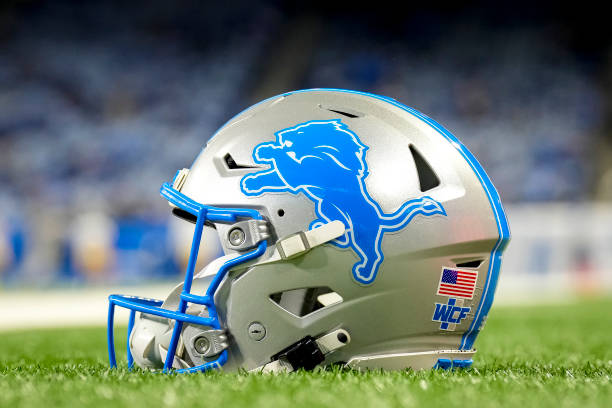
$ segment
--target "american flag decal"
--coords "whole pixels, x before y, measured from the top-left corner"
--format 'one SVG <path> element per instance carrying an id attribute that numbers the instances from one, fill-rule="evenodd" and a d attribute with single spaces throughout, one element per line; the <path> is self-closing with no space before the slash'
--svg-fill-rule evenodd
<path id="1" fill-rule="evenodd" d="M 477 271 L 462 270 L 451 268 L 443 268 L 438 288 L 437 295 L 450 296 L 467 299 L 472 299 L 474 294 L 478 273 Z"/>

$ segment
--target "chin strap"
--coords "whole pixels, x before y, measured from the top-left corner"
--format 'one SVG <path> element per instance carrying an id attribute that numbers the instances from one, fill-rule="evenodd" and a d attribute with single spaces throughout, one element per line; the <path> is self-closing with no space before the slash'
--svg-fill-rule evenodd
<path id="1" fill-rule="evenodd" d="M 307 336 L 273 356 L 271 362 L 250 371 L 253 372 L 269 373 L 286 372 L 291 372 L 302 368 L 310 371 L 325 360 L 325 356 L 342 347 L 350 343 L 351 339 L 349 333 L 343 329 L 338 329 L 315 339 L 311 336 Z"/>
<path id="2" fill-rule="evenodd" d="M 275 247 L 274 251 L 270 257 L 257 263 L 258 264 L 265 264 L 283 260 L 287 260 L 301 255 L 316 247 L 338 238 L 344 234 L 346 230 L 343 222 L 337 220 L 322 225 L 307 231 L 301 231 L 278 240 Z"/>

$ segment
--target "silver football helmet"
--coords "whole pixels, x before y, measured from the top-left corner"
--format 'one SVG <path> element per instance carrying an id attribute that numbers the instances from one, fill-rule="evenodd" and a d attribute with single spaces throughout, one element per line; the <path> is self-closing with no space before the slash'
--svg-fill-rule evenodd
<path id="1" fill-rule="evenodd" d="M 221 367 L 228 370 L 287 371 L 339 364 L 360 369 L 406 369 L 465 367 L 471 365 L 475 339 L 483 326 L 492 303 L 500 270 L 501 256 L 510 236 L 507 220 L 497 191 L 476 158 L 449 132 L 427 116 L 392 99 L 354 91 L 319 89 L 287 93 L 264 101 L 235 116 L 211 138 L 190 169 L 179 170 L 172 183 L 163 184 L 161 193 L 170 203 L 174 214 L 196 224 L 185 281 L 176 287 L 164 301 L 119 295 L 110 295 L 108 339 L 111 365 L 116 366 L 113 339 L 113 318 L 115 305 L 130 309 L 128 364 L 191 373 Z M 215 228 L 225 253 L 193 275 L 203 229 Z"/>

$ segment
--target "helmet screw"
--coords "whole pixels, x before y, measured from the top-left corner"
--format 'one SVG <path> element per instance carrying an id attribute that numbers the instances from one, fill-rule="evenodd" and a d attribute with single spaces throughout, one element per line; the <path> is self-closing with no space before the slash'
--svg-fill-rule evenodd
<path id="1" fill-rule="evenodd" d="M 256 341 L 260 341 L 264 338 L 266 334 L 266 330 L 264 326 L 260 323 L 258 322 L 254 322 L 249 325 L 248 329 L 248 333 L 250 338 Z"/>
<path id="2" fill-rule="evenodd" d="M 208 351 L 210 347 L 210 343 L 208 339 L 208 338 L 201 336 L 202 337 L 197 337 L 194 341 L 194 347 L 196 351 L 200 354 L 206 354 Z"/>
<path id="3" fill-rule="evenodd" d="M 244 243 L 246 236 L 244 231 L 240 228 L 235 228 L 231 230 L 230 231 L 228 235 L 229 241 L 232 246 L 239 246 L 243 243 Z"/>

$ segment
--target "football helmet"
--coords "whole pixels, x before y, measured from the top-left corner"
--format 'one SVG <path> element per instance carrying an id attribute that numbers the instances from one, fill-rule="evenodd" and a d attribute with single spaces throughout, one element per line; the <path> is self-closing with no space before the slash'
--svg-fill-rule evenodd
<path id="1" fill-rule="evenodd" d="M 116 306 L 131 310 L 128 331 L 128 365 L 179 372 L 196 372 L 222 367 L 227 370 L 288 371 L 338 364 L 359 369 L 408 369 L 466 367 L 472 363 L 474 341 L 483 326 L 492 303 L 500 269 L 502 253 L 511 235 L 498 192 L 476 158 L 448 131 L 425 115 L 388 97 L 345 90 L 315 89 L 286 93 L 258 103 L 227 122 L 208 142 L 191 167 L 180 171 L 160 189 L 175 215 L 196 224 L 184 282 L 175 287 L 164 301 L 116 294 L 109 297 L 108 341 L 111 366 L 116 366 L 113 336 L 113 315 Z M 194 271 L 203 230 L 215 229 L 225 254 L 207 264 L 200 272 Z"/>

